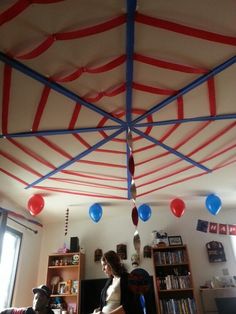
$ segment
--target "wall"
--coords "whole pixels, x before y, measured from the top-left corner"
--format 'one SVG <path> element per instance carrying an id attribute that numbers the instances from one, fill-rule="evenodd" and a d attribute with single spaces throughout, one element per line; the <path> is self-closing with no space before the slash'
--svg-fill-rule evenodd
<path id="1" fill-rule="evenodd" d="M 165 230 L 170 235 L 181 235 L 184 243 L 188 245 L 196 291 L 198 291 L 200 285 L 204 284 L 206 280 L 211 280 L 213 276 L 223 276 L 222 269 L 228 269 L 230 275 L 236 275 L 235 258 L 232 250 L 231 237 L 227 235 L 223 235 L 200 232 L 196 230 L 197 220 L 201 219 L 213 222 L 232 224 L 236 224 L 236 215 L 234 209 L 221 210 L 217 216 L 212 216 L 205 208 L 201 209 L 189 208 L 181 218 L 176 218 L 170 211 L 168 207 L 164 208 L 158 208 L 152 207 L 153 212 L 151 218 L 145 223 L 140 221 L 138 227 L 142 246 L 150 244 L 152 239 L 151 232 L 154 230 Z M 100 248 L 104 251 L 111 249 L 116 249 L 116 245 L 120 243 L 127 244 L 128 259 L 125 262 L 129 270 L 132 270 L 130 259 L 134 251 L 133 244 L 133 239 L 134 227 L 131 221 L 131 214 L 128 209 L 126 214 L 119 215 L 118 209 L 117 217 L 111 218 L 103 216 L 99 223 L 95 223 L 89 219 L 77 221 L 69 221 L 68 236 L 64 239 L 64 223 L 56 224 L 51 224 L 44 227 L 38 277 L 38 283 L 45 282 L 48 254 L 56 252 L 58 248 L 63 246 L 64 241 L 69 245 L 70 237 L 75 236 L 79 237 L 81 247 L 85 248 L 86 256 L 86 267 L 85 278 L 88 279 L 104 277 L 99 263 L 94 263 L 94 252 L 96 248 Z M 205 244 L 213 240 L 220 241 L 224 245 L 227 261 L 228 262 L 209 264 Z M 151 274 L 153 274 L 153 268 L 152 261 L 146 258 L 142 258 L 140 266 L 145 269 Z"/>

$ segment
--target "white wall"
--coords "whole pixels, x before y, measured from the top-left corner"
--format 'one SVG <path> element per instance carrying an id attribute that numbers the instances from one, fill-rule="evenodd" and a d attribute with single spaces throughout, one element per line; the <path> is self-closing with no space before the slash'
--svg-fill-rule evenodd
<path id="1" fill-rule="evenodd" d="M 153 210 L 151 218 L 145 223 L 140 221 L 138 226 L 142 247 L 151 243 L 152 238 L 151 233 L 154 230 L 165 230 L 170 235 L 181 235 L 184 243 L 188 245 L 189 253 L 191 261 L 193 275 L 197 292 L 200 285 L 204 284 L 206 280 L 211 280 L 213 276 L 223 276 L 222 269 L 228 269 L 230 275 L 236 275 L 235 258 L 232 250 L 232 246 L 230 236 L 200 232 L 196 230 L 197 220 L 200 219 L 215 222 L 230 224 L 236 223 L 236 212 L 234 209 L 230 210 L 221 210 L 217 216 L 212 216 L 205 208 L 196 210 L 192 209 L 187 210 L 182 218 L 176 218 L 170 211 L 168 207 L 161 209 L 152 207 Z M 94 263 L 94 252 L 96 248 L 101 248 L 104 252 L 111 249 L 116 249 L 116 245 L 120 243 L 127 244 L 127 248 L 128 258 L 125 262 L 129 270 L 132 270 L 130 259 L 134 251 L 133 244 L 133 239 L 134 227 L 131 220 L 131 212 L 127 209 L 127 214 L 119 215 L 119 210 L 116 218 L 103 217 L 97 224 L 89 219 L 81 221 L 69 221 L 68 236 L 64 239 L 64 224 L 51 224 L 44 227 L 42 246 L 38 276 L 38 283 L 45 282 L 47 265 L 47 256 L 52 253 L 57 251 L 58 248 L 63 246 L 64 240 L 67 244 L 69 248 L 70 237 L 74 236 L 78 236 L 80 241 L 80 246 L 84 248 L 86 253 L 86 267 L 85 278 L 88 279 L 104 277 L 99 263 Z M 206 248 L 206 243 L 213 240 L 222 242 L 226 253 L 227 262 L 219 263 L 209 263 Z M 146 258 L 142 258 L 140 266 L 145 269 L 151 274 L 153 274 L 153 268 L 152 261 Z"/>

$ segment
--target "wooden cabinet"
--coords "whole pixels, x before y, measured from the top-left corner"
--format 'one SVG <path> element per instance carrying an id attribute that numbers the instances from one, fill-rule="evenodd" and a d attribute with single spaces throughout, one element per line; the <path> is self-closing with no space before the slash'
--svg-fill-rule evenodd
<path id="1" fill-rule="evenodd" d="M 51 300 L 53 305 L 59 302 L 57 301 L 62 301 L 63 309 L 66 309 L 68 313 L 73 314 L 72 313 L 80 314 L 80 305 L 81 285 L 81 281 L 84 277 L 84 272 L 85 258 L 84 254 L 80 253 L 72 252 L 74 253 L 55 254 L 49 255 L 48 260 L 47 279 L 47 283 L 48 287 L 52 290 Z"/>
<path id="2" fill-rule="evenodd" d="M 154 269 L 154 284 L 158 313 L 161 314 L 197 314 L 196 300 L 194 292 L 193 284 L 187 247 L 184 245 L 182 246 L 162 246 L 153 248 L 152 253 Z"/>

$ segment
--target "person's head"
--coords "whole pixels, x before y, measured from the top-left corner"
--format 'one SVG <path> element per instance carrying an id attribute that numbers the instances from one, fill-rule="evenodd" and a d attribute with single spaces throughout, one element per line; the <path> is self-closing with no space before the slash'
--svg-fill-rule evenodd
<path id="1" fill-rule="evenodd" d="M 102 268 L 103 272 L 109 277 L 116 276 L 120 277 L 119 276 L 126 270 L 121 262 L 119 255 L 115 252 L 111 250 L 105 253 L 104 253 L 101 259 Z"/>
<path id="2" fill-rule="evenodd" d="M 45 285 L 41 285 L 38 287 L 32 289 L 34 290 L 32 290 L 34 294 L 33 302 L 32 306 L 33 310 L 39 312 L 43 311 L 48 307 L 51 293 L 50 289 Z"/>

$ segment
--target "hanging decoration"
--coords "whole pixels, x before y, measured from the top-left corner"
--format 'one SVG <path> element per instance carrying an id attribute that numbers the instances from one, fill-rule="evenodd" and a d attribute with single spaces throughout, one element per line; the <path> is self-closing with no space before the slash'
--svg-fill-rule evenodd
<path id="1" fill-rule="evenodd" d="M 132 199 L 133 205 L 132 214 L 131 212 L 132 220 L 132 221 L 135 227 L 135 230 L 133 240 L 133 244 L 138 257 L 140 256 L 140 252 L 141 242 L 139 234 L 137 229 L 139 217 L 139 214 L 136 205 L 136 200 L 137 192 L 135 182 L 134 180 L 135 166 L 132 150 L 132 134 L 130 130 L 131 129 L 128 129 L 127 136 L 127 146 L 129 150 L 129 155 L 128 153 L 129 158 L 128 163 L 128 169 L 131 177 L 130 192 L 129 190 Z"/>
<path id="2" fill-rule="evenodd" d="M 211 214 L 216 215 L 218 214 L 221 208 L 222 204 L 221 200 L 217 195 L 213 194 L 209 194 L 206 199 L 205 203 L 206 207 L 209 211 Z"/>
<path id="3" fill-rule="evenodd" d="M 34 194 L 36 195 L 31 196 L 29 200 L 28 201 L 28 209 L 32 216 L 36 216 L 37 215 L 43 210 L 44 206 L 44 200 L 42 196 L 38 194 Z"/>
<path id="4" fill-rule="evenodd" d="M 210 263 L 223 262 L 227 261 L 226 260 L 226 258 L 224 248 L 222 243 L 217 241 L 212 241 L 207 243 L 206 244 L 207 251 L 208 255 L 208 258 Z"/>
<path id="5" fill-rule="evenodd" d="M 179 218 L 180 217 L 184 214 L 185 208 L 185 204 L 183 200 L 178 198 L 176 198 L 171 201 L 170 206 L 172 212 L 175 216 Z"/>
<path id="6" fill-rule="evenodd" d="M 212 233 L 217 233 L 223 235 L 236 235 L 236 225 L 232 224 L 228 224 L 216 223 L 198 219 L 196 230 L 199 231 L 207 233 L 207 232 Z"/>
<path id="7" fill-rule="evenodd" d="M 139 206 L 138 210 L 138 214 L 140 219 L 145 222 L 151 217 L 151 210 L 150 206 L 146 204 L 143 204 Z"/>
<path id="8" fill-rule="evenodd" d="M 69 208 L 67 208 L 65 214 L 65 219 L 64 232 L 64 236 L 66 236 L 68 232 L 68 228 L 69 216 Z"/>
<path id="9" fill-rule="evenodd" d="M 102 216 L 103 211 L 101 205 L 97 203 L 93 204 L 89 209 L 89 215 L 92 220 L 97 223 L 101 218 Z"/>
<path id="10" fill-rule="evenodd" d="M 134 206 L 132 210 L 132 220 L 133 224 L 137 227 L 138 223 L 138 212 L 136 206 Z"/>

